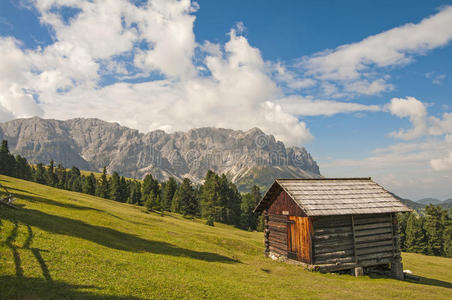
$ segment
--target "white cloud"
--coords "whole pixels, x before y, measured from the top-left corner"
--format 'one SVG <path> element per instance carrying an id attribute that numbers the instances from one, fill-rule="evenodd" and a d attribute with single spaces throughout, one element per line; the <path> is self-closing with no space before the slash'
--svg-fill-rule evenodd
<path id="1" fill-rule="evenodd" d="M 447 157 L 439 159 L 432 159 L 430 162 L 432 169 L 436 171 L 443 171 L 452 170 L 452 152 L 449 152 Z"/>
<path id="2" fill-rule="evenodd" d="M 452 135 L 443 138 L 435 137 L 416 142 L 405 142 L 399 143 L 383 148 L 375 149 L 370 157 L 362 159 L 337 159 L 319 162 L 324 176 L 355 177 L 370 176 L 375 180 L 391 191 L 403 197 L 407 197 L 416 200 L 425 197 L 449 198 L 452 193 L 452 187 L 450 183 L 452 179 L 452 174 L 449 172 L 444 172 L 438 173 L 435 167 L 440 166 L 441 170 L 448 171 L 445 167 L 447 162 L 450 158 L 450 149 L 452 149 Z M 444 159 L 431 159 L 434 157 L 444 157 Z"/>
<path id="3" fill-rule="evenodd" d="M 297 119 L 298 115 L 330 115 L 343 112 L 374 111 L 380 109 L 375 106 L 298 97 L 288 97 L 280 85 L 285 85 L 292 89 L 300 89 L 312 86 L 315 82 L 311 79 L 301 77 L 277 64 L 264 61 L 259 50 L 251 46 L 246 38 L 240 34 L 246 29 L 241 22 L 229 32 L 230 39 L 224 46 L 206 41 L 201 45 L 196 44 L 193 29 L 195 17 L 191 14 L 199 8 L 188 0 L 180 1 L 155 0 L 138 7 L 127 1 L 113 1 L 37 0 L 32 2 L 41 15 L 40 21 L 52 29 L 54 42 L 46 47 L 32 50 L 21 50 L 17 41 L 11 38 L 0 38 L 0 65 L 11 72 L 0 72 L 4 78 L 0 92 L 0 118 L 4 120 L 35 115 L 61 119 L 83 116 L 101 118 L 145 131 L 160 129 L 172 131 L 204 126 L 215 126 L 246 130 L 256 126 L 289 144 L 302 144 L 313 138 L 305 123 Z M 69 20 L 64 20 L 59 10 L 64 6 L 78 10 Z M 145 77 L 154 74 L 157 78 L 139 83 L 124 83 L 121 79 Z M 100 87 L 99 82 L 104 74 L 119 78 L 118 82 Z M 195 56 L 195 50 L 200 50 L 201 56 Z M 39 96 L 39 104 L 33 100 Z"/>
<path id="4" fill-rule="evenodd" d="M 407 140 L 417 138 L 422 136 L 426 134 L 427 130 L 427 126 L 426 121 L 427 111 L 425 105 L 420 101 L 413 97 L 408 97 L 405 99 L 399 98 L 395 98 L 391 99 L 391 101 L 386 107 L 392 114 L 402 118 L 408 117 L 413 126 L 413 128 L 407 131 L 401 130 L 391 133 L 392 136 L 403 139 Z"/>
<path id="5" fill-rule="evenodd" d="M 429 72 L 425 74 L 425 77 L 432 80 L 432 83 L 438 85 L 442 83 L 442 82 L 446 77 L 446 75 L 444 74 L 435 74 L 435 72 Z"/>
<path id="6" fill-rule="evenodd" d="M 295 115 L 304 116 L 312 116 L 325 115 L 329 116 L 334 115 L 340 113 L 349 113 L 363 111 L 380 111 L 381 107 L 377 105 L 365 105 L 357 103 L 347 102 L 343 102 L 328 100 L 316 100 L 311 97 L 290 96 L 280 100 L 278 103 L 282 106 L 285 111 L 289 111 Z"/>
<path id="7" fill-rule="evenodd" d="M 386 82 L 387 78 L 361 78 L 370 54 L 350 65 L 359 74 L 348 81 L 347 91 L 338 89 L 337 85 L 328 81 L 317 82 L 329 73 L 344 73 L 344 66 L 334 61 L 334 57 L 344 55 L 344 59 L 368 43 L 382 46 L 373 40 L 384 40 L 380 43 L 389 47 L 388 53 L 399 52 L 408 58 L 408 52 L 419 52 L 417 48 L 430 49 L 446 43 L 448 29 L 433 36 L 425 36 L 424 31 L 429 33 L 440 23 L 449 23 L 443 16 L 452 10 L 446 8 L 436 15 L 416 25 L 407 25 L 393 31 L 420 34 L 417 38 L 409 38 L 411 46 L 402 47 L 388 42 L 397 40 L 390 31 L 369 38 L 360 43 L 341 47 L 327 54 L 318 54 L 307 60 L 308 71 L 313 77 L 302 75 L 293 68 L 281 63 L 264 61 L 259 50 L 251 46 L 246 38 L 240 33 L 246 30 L 242 22 L 229 32 L 229 41 L 223 45 L 205 41 L 202 45 L 196 44 L 193 29 L 195 18 L 193 13 L 200 7 L 190 0 L 176 1 L 155 0 L 138 7 L 128 1 L 100 0 L 33 0 L 33 4 L 40 14 L 40 21 L 51 29 L 54 42 L 46 47 L 24 50 L 14 38 L 0 37 L 0 120 L 36 115 L 55 118 L 94 117 L 113 121 L 145 131 L 161 128 L 168 130 L 186 130 L 193 127 L 212 126 L 245 129 L 257 126 L 289 144 L 301 144 L 313 138 L 306 125 L 297 117 L 382 110 L 379 106 L 302 96 L 293 96 L 292 92 L 318 87 L 333 98 L 342 97 L 348 92 L 359 94 L 372 94 L 393 88 Z M 409 117 L 415 126 L 413 130 L 396 134 L 404 139 L 419 135 L 421 123 L 415 115 L 405 115 L 395 107 L 392 112 L 401 117 Z M 449 126 L 446 116 L 442 119 L 430 118 L 432 134 L 446 131 Z M 61 7 L 71 7 L 77 12 L 68 20 L 61 15 Z M 113 84 L 106 86 L 100 84 L 104 75 L 116 78 Z M 125 83 L 125 79 L 142 79 L 142 83 Z M 319 63 L 319 74 L 309 68 Z M 374 64 L 385 65 L 380 57 Z"/>
<path id="8" fill-rule="evenodd" d="M 444 113 L 442 119 L 437 117 L 432 116 L 428 117 L 426 105 L 414 97 L 406 97 L 405 99 L 401 98 L 393 98 L 390 103 L 384 107 L 392 114 L 401 118 L 408 117 L 412 125 L 412 129 L 406 130 L 402 129 L 398 131 L 390 133 L 391 136 L 406 140 L 416 139 L 428 135 L 439 136 L 452 133 L 452 113 Z"/>
<path id="9" fill-rule="evenodd" d="M 387 79 L 377 73 L 377 68 L 383 68 L 411 63 L 415 54 L 421 55 L 432 49 L 446 45 L 452 40 L 452 6 L 446 6 L 436 14 L 424 19 L 418 24 L 410 23 L 366 38 L 359 42 L 342 45 L 332 50 L 323 51 L 308 57 L 303 57 L 298 65 L 305 74 L 321 81 L 333 82 L 348 93 L 367 94 L 375 94 L 392 89 L 393 85 L 386 83 Z"/>

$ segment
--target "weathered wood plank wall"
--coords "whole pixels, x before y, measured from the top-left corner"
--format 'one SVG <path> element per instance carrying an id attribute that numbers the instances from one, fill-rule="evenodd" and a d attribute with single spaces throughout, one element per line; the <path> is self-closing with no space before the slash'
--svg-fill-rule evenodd
<path id="1" fill-rule="evenodd" d="M 302 216 L 306 216 L 302 210 L 300 208 L 287 194 L 283 189 L 279 194 L 270 206 L 268 210 L 270 215 L 281 215 Z"/>
<path id="2" fill-rule="evenodd" d="M 268 214 L 268 246 L 269 252 L 273 252 L 278 255 L 286 257 L 288 256 L 287 237 L 287 216 L 283 215 L 278 215 Z"/>
<path id="3" fill-rule="evenodd" d="M 395 238 L 394 227 L 391 214 L 371 214 L 367 215 L 330 216 L 313 218 L 314 235 L 313 242 L 313 246 L 314 256 L 313 263 L 317 265 L 331 266 L 330 270 L 336 269 L 337 270 L 350 268 L 354 265 L 365 266 L 384 264 L 392 262 L 396 253 L 401 253 L 395 247 Z"/>

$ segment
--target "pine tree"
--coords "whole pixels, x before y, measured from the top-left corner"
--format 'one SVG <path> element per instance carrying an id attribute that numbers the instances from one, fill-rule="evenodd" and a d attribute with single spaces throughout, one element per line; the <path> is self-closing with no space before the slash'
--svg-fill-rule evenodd
<path id="1" fill-rule="evenodd" d="M 258 186 L 254 185 L 251 192 L 242 196 L 241 211 L 241 222 L 240 227 L 244 229 L 251 230 L 257 230 L 258 226 L 259 219 L 259 215 L 253 212 L 257 204 L 261 200 L 260 190 Z"/>
<path id="2" fill-rule="evenodd" d="M 141 186 L 140 182 L 136 181 L 133 181 L 131 184 L 131 190 L 129 199 L 129 203 L 135 204 L 137 205 L 141 205 L 141 198 L 142 200 L 141 193 Z"/>
<path id="3" fill-rule="evenodd" d="M 425 233 L 423 227 L 423 219 L 416 217 L 415 213 L 410 213 L 407 222 L 406 232 L 406 236 L 405 241 L 406 251 L 410 252 L 421 253 L 426 253 L 427 249 L 426 238 Z"/>
<path id="4" fill-rule="evenodd" d="M 95 194 L 96 186 L 96 179 L 93 173 L 90 173 L 90 175 L 85 177 L 84 180 L 84 182 L 82 188 L 83 193 L 93 195 Z"/>
<path id="5" fill-rule="evenodd" d="M 188 178 L 184 178 L 183 182 L 181 184 L 175 194 L 173 198 L 173 208 L 175 212 L 181 213 L 185 216 L 189 215 L 192 216 L 196 216 L 198 213 L 198 202 L 195 196 L 195 192 L 192 186 L 191 182 Z"/>
<path id="6" fill-rule="evenodd" d="M 110 181 L 109 188 L 109 199 L 116 201 L 121 202 L 121 186 L 119 174 L 115 171 L 112 175 Z"/>
<path id="7" fill-rule="evenodd" d="M 108 198 L 109 194 L 109 183 L 108 181 L 106 167 L 104 167 L 103 170 L 103 172 L 99 181 L 96 186 L 97 187 L 96 192 L 97 197 Z"/>
<path id="8" fill-rule="evenodd" d="M 52 186 L 57 186 L 58 183 L 58 179 L 56 174 L 55 173 L 54 161 L 52 160 L 51 160 L 48 167 L 47 167 L 45 176 L 47 185 Z"/>
<path id="9" fill-rule="evenodd" d="M 171 209 L 172 201 L 175 193 L 178 187 L 176 180 L 172 177 L 170 177 L 164 186 L 162 192 L 162 209 L 168 211 Z"/>
<path id="10" fill-rule="evenodd" d="M 157 180 L 154 180 L 151 174 L 147 174 L 144 179 L 143 181 L 142 188 L 142 197 L 144 204 L 146 201 L 146 196 L 151 194 L 151 193 L 155 196 L 157 196 L 159 193 L 159 184 Z"/>
<path id="11" fill-rule="evenodd" d="M 405 243 L 406 237 L 406 233 L 407 221 L 410 215 L 411 214 L 405 213 L 399 213 L 397 214 L 398 230 L 400 238 L 400 243 L 401 247 L 400 247 L 402 251 L 406 251 L 406 247 Z"/>
<path id="12" fill-rule="evenodd" d="M 56 187 L 62 189 L 68 189 L 67 184 L 67 173 L 66 169 L 61 165 L 63 164 L 59 164 L 56 169 L 57 183 Z"/>
<path id="13" fill-rule="evenodd" d="M 42 163 L 38 163 L 36 166 L 35 174 L 34 179 L 35 182 L 42 184 L 46 184 L 45 177 L 45 168 L 44 168 Z"/>
<path id="14" fill-rule="evenodd" d="M 84 178 L 80 176 L 74 176 L 71 181 L 71 190 L 77 192 L 82 192 L 82 183 L 84 180 Z"/>
<path id="15" fill-rule="evenodd" d="M 27 159 L 19 155 L 17 155 L 15 159 L 16 159 L 16 173 L 17 177 L 23 179 L 28 180 L 32 180 L 32 171 L 30 166 L 28 163 Z"/>
<path id="16" fill-rule="evenodd" d="M 127 202 L 129 194 L 130 194 L 130 183 L 127 181 L 126 181 L 125 177 L 122 176 L 120 180 L 121 203 L 122 202 Z"/>
<path id="17" fill-rule="evenodd" d="M 205 177 L 204 183 L 201 190 L 200 200 L 201 212 L 201 216 L 207 219 L 212 218 L 213 220 L 217 220 L 220 218 L 216 218 L 218 209 L 220 202 L 219 190 L 218 181 L 218 177 L 213 171 L 209 170 Z"/>
<path id="18" fill-rule="evenodd" d="M 451 219 L 452 213 L 452 209 L 450 209 L 450 214 L 446 214 L 444 236 L 443 238 L 444 242 L 443 250 L 444 256 L 451 257 L 452 257 L 452 217 Z"/>
<path id="19" fill-rule="evenodd" d="M 432 255 L 443 255 L 443 237 L 445 228 L 444 224 L 445 216 L 448 212 L 441 209 L 443 208 L 433 205 L 428 205 L 425 209 L 426 214 L 424 227 L 425 229 L 428 241 L 427 254 Z"/>
<path id="20" fill-rule="evenodd" d="M 16 176 L 16 161 L 13 155 L 10 154 L 7 140 L 3 140 L 1 145 L 0 148 L 0 174 L 2 174 L 10 176 Z"/>
<path id="21" fill-rule="evenodd" d="M 73 166 L 67 175 L 67 181 L 66 186 L 67 184 L 67 189 L 74 191 L 81 192 L 82 190 L 82 182 L 81 173 L 79 169 L 77 167 Z"/>

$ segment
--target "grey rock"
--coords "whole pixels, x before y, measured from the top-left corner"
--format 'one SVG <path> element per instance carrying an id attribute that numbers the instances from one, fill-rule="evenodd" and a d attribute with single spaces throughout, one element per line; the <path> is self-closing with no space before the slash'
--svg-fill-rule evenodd
<path id="1" fill-rule="evenodd" d="M 116 171 L 125 177 L 142 178 L 149 172 L 160 181 L 172 176 L 180 180 L 186 176 L 197 183 L 201 182 L 209 169 L 219 173 L 224 173 L 244 190 L 255 182 L 263 186 L 270 185 L 274 178 L 289 177 L 309 178 L 320 177 L 319 167 L 304 147 L 286 147 L 283 143 L 255 128 L 245 131 L 209 127 L 192 129 L 187 132 L 166 133 L 160 130 L 144 133 L 117 124 L 95 119 L 84 119 L 80 118 L 61 121 L 34 117 L 27 119 L 18 119 L 0 124 L 0 138 L 8 140 L 11 153 L 23 155 L 32 163 L 48 163 L 51 159 L 68 167 L 76 166 L 82 169 L 100 172 L 105 165 L 109 171 Z"/>

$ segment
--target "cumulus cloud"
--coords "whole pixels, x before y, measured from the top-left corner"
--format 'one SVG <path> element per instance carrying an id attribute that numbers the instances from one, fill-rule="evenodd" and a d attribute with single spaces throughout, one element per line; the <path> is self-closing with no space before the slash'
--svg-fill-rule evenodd
<path id="1" fill-rule="evenodd" d="M 251 45 L 241 33 L 246 30 L 242 22 L 229 32 L 229 40 L 224 44 L 218 44 L 207 41 L 200 45 L 195 42 L 193 27 L 195 19 L 194 12 L 199 8 L 197 4 L 188 0 L 178 1 L 154 0 L 138 7 L 129 1 L 103 0 L 84 1 L 74 0 L 35 0 L 30 2 L 40 15 L 40 22 L 50 28 L 54 43 L 34 49 L 23 49 L 18 41 L 10 37 L 0 37 L 0 77 L 0 121 L 21 117 L 38 116 L 62 119 L 77 117 L 94 117 L 117 122 L 144 131 L 163 129 L 170 131 L 189 129 L 193 127 L 210 126 L 224 127 L 245 130 L 256 126 L 289 144 L 302 144 L 313 138 L 305 123 L 299 120 L 298 116 L 315 115 L 331 115 L 342 112 L 375 111 L 378 107 L 346 102 L 287 96 L 286 89 L 297 90 L 308 88 L 316 83 L 313 79 L 305 78 L 288 69 L 282 64 L 264 61 L 259 50 Z M 104 76 L 115 79 L 108 85 L 101 84 Z M 70 16 L 62 14 L 63 9 L 70 9 Z"/>
<path id="2" fill-rule="evenodd" d="M 438 13 L 427 18 L 416 24 L 410 23 L 366 38 L 359 42 L 339 46 L 335 49 L 323 51 L 300 59 L 298 66 L 307 75 L 319 81 L 332 82 L 347 93 L 364 94 L 374 94 L 393 89 L 392 85 L 387 83 L 387 79 L 378 73 L 378 69 L 402 65 L 412 62 L 415 54 L 422 55 L 428 51 L 445 45 L 452 40 L 452 6 L 445 6 Z"/>
<path id="3" fill-rule="evenodd" d="M 422 136 L 426 134 L 427 130 L 427 126 L 426 121 L 427 111 L 425 105 L 420 101 L 413 97 L 407 97 L 406 99 L 398 98 L 393 98 L 389 104 L 386 107 L 392 114 L 401 118 L 408 117 L 413 126 L 410 130 L 407 131 L 402 129 L 396 132 L 392 132 L 391 135 L 395 137 L 407 140 L 417 138 Z"/>
<path id="4" fill-rule="evenodd" d="M 398 131 L 390 133 L 391 136 L 406 140 L 416 139 L 428 135 L 439 136 L 452 133 L 452 113 L 444 113 L 442 118 L 432 116 L 428 117 L 426 105 L 414 97 L 406 97 L 405 99 L 401 98 L 393 98 L 390 103 L 385 106 L 385 109 L 389 111 L 392 114 L 401 118 L 409 118 L 412 125 L 412 128 L 408 130 L 401 129 Z"/>

